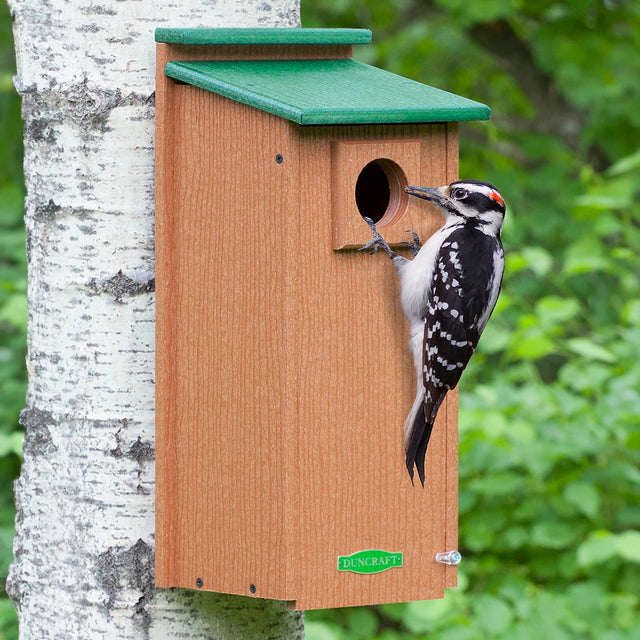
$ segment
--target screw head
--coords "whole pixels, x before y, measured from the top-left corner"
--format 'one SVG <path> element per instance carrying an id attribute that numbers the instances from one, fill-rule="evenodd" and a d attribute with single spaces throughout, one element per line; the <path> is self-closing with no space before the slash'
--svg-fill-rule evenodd
<path id="1" fill-rule="evenodd" d="M 252 594 L 255 594 L 256 592 L 256 586 L 255 584 L 251 584 L 249 588 L 249 589 Z"/>
<path id="2" fill-rule="evenodd" d="M 203 586 L 203 579 L 199 577 L 196 580 L 196 586 L 200 588 Z"/>
<path id="3" fill-rule="evenodd" d="M 446 552 L 436 553 L 435 559 L 437 562 L 449 565 L 455 566 L 459 564 L 462 560 L 462 556 L 460 552 L 456 550 L 452 550 Z"/>
<path id="4" fill-rule="evenodd" d="M 282 154 L 278 153 L 275 158 L 277 163 L 280 164 L 282 164 L 284 159 Z"/>

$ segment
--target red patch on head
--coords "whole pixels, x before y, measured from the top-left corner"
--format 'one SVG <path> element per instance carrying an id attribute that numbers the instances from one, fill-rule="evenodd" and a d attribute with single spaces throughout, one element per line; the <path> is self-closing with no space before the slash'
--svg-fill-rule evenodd
<path id="1" fill-rule="evenodd" d="M 496 191 L 493 190 L 488 193 L 488 197 L 495 201 L 496 202 L 503 207 L 505 206 L 504 200 L 503 199 L 500 194 Z"/>

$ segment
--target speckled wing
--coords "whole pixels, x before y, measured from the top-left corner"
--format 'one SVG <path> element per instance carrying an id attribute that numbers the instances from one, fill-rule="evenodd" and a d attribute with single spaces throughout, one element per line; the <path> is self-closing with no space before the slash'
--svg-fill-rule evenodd
<path id="1" fill-rule="evenodd" d="M 478 343 L 479 338 L 498 297 L 503 269 L 502 247 L 499 240 L 480 231 L 462 228 L 453 232 L 441 247 L 435 262 L 434 274 L 426 303 L 425 316 L 423 373 L 424 393 L 424 428 L 415 427 L 407 451 L 407 464 L 415 462 L 420 479 L 424 484 L 424 460 L 434 421 L 447 392 L 456 386 Z M 465 254 L 459 250 L 461 246 L 466 248 Z"/>

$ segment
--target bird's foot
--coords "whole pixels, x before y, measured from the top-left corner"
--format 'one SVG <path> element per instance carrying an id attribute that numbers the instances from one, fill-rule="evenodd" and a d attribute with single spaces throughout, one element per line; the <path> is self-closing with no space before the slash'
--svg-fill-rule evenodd
<path id="1" fill-rule="evenodd" d="M 418 235 L 415 231 L 411 230 L 407 230 L 406 232 L 412 234 L 413 238 L 413 242 L 404 242 L 402 243 L 410 248 L 413 256 L 415 257 L 418 253 L 420 249 L 420 240 Z"/>
<path id="2" fill-rule="evenodd" d="M 391 258 L 394 258 L 397 254 L 391 250 L 388 244 L 376 229 L 375 224 L 372 219 L 365 217 L 364 219 L 367 223 L 372 231 L 373 237 L 368 243 L 359 249 L 360 251 L 364 250 L 371 249 L 370 254 L 374 254 L 381 249 Z"/>

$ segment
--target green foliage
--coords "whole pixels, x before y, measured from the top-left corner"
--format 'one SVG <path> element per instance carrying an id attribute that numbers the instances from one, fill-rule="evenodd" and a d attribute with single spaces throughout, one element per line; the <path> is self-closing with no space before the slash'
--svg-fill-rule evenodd
<path id="1" fill-rule="evenodd" d="M 506 230 L 507 270 L 502 297 L 462 383 L 460 426 L 460 586 L 441 600 L 307 613 L 308 640 L 380 639 L 389 640 L 638 640 L 640 636 L 640 262 L 640 83 L 640 4 L 622 0 L 525 3 L 511 0 L 435 0 L 431 4 L 404 0 L 302 0 L 304 26 L 356 26 L 373 28 L 375 44 L 357 49 L 358 58 L 491 105 L 494 115 L 491 123 L 461 125 L 461 176 L 487 179 L 499 186 L 509 204 Z M 13 530 L 11 483 L 19 466 L 20 436 L 17 421 L 26 388 L 24 364 L 26 271 L 22 217 L 21 129 L 18 99 L 11 87 L 13 64 L 10 18 L 4 4 L 0 16 L 0 527 L 0 577 L 7 574 Z M 11 603 L 0 597 L 0 638 L 17 638 L 17 624 Z M 516 39 L 501 38 L 507 27 Z"/>
<path id="2" fill-rule="evenodd" d="M 12 482 L 19 470 L 22 441 L 22 433 L 18 425 L 18 413 L 24 405 L 26 386 L 25 355 L 26 331 L 26 271 L 25 234 L 23 221 L 22 128 L 20 116 L 20 101 L 13 88 L 11 77 L 15 73 L 10 18 L 4 2 L 0 10 L 0 586 L 3 586 L 12 557 L 15 512 L 13 505 Z M 18 637 L 17 618 L 12 604 L 1 589 L 0 594 L 0 640 L 12 640 Z"/>
<path id="3" fill-rule="evenodd" d="M 460 443 L 460 586 L 440 600 L 367 608 L 366 626 L 352 623 L 358 608 L 307 613 L 308 640 L 358 638 L 357 629 L 367 628 L 368 638 L 450 640 L 637 640 L 640 636 L 640 259 L 640 56 L 640 4 L 629 2 L 526 3 L 503 0 L 440 0 L 422 5 L 408 0 L 325 0 L 302 2 L 304 26 L 359 26 L 373 29 L 374 44 L 355 53 L 368 62 L 491 105 L 494 114 L 491 123 L 461 125 L 461 176 L 489 180 L 500 188 L 508 204 L 504 243 L 508 256 L 502 297 L 461 384 Z"/>

